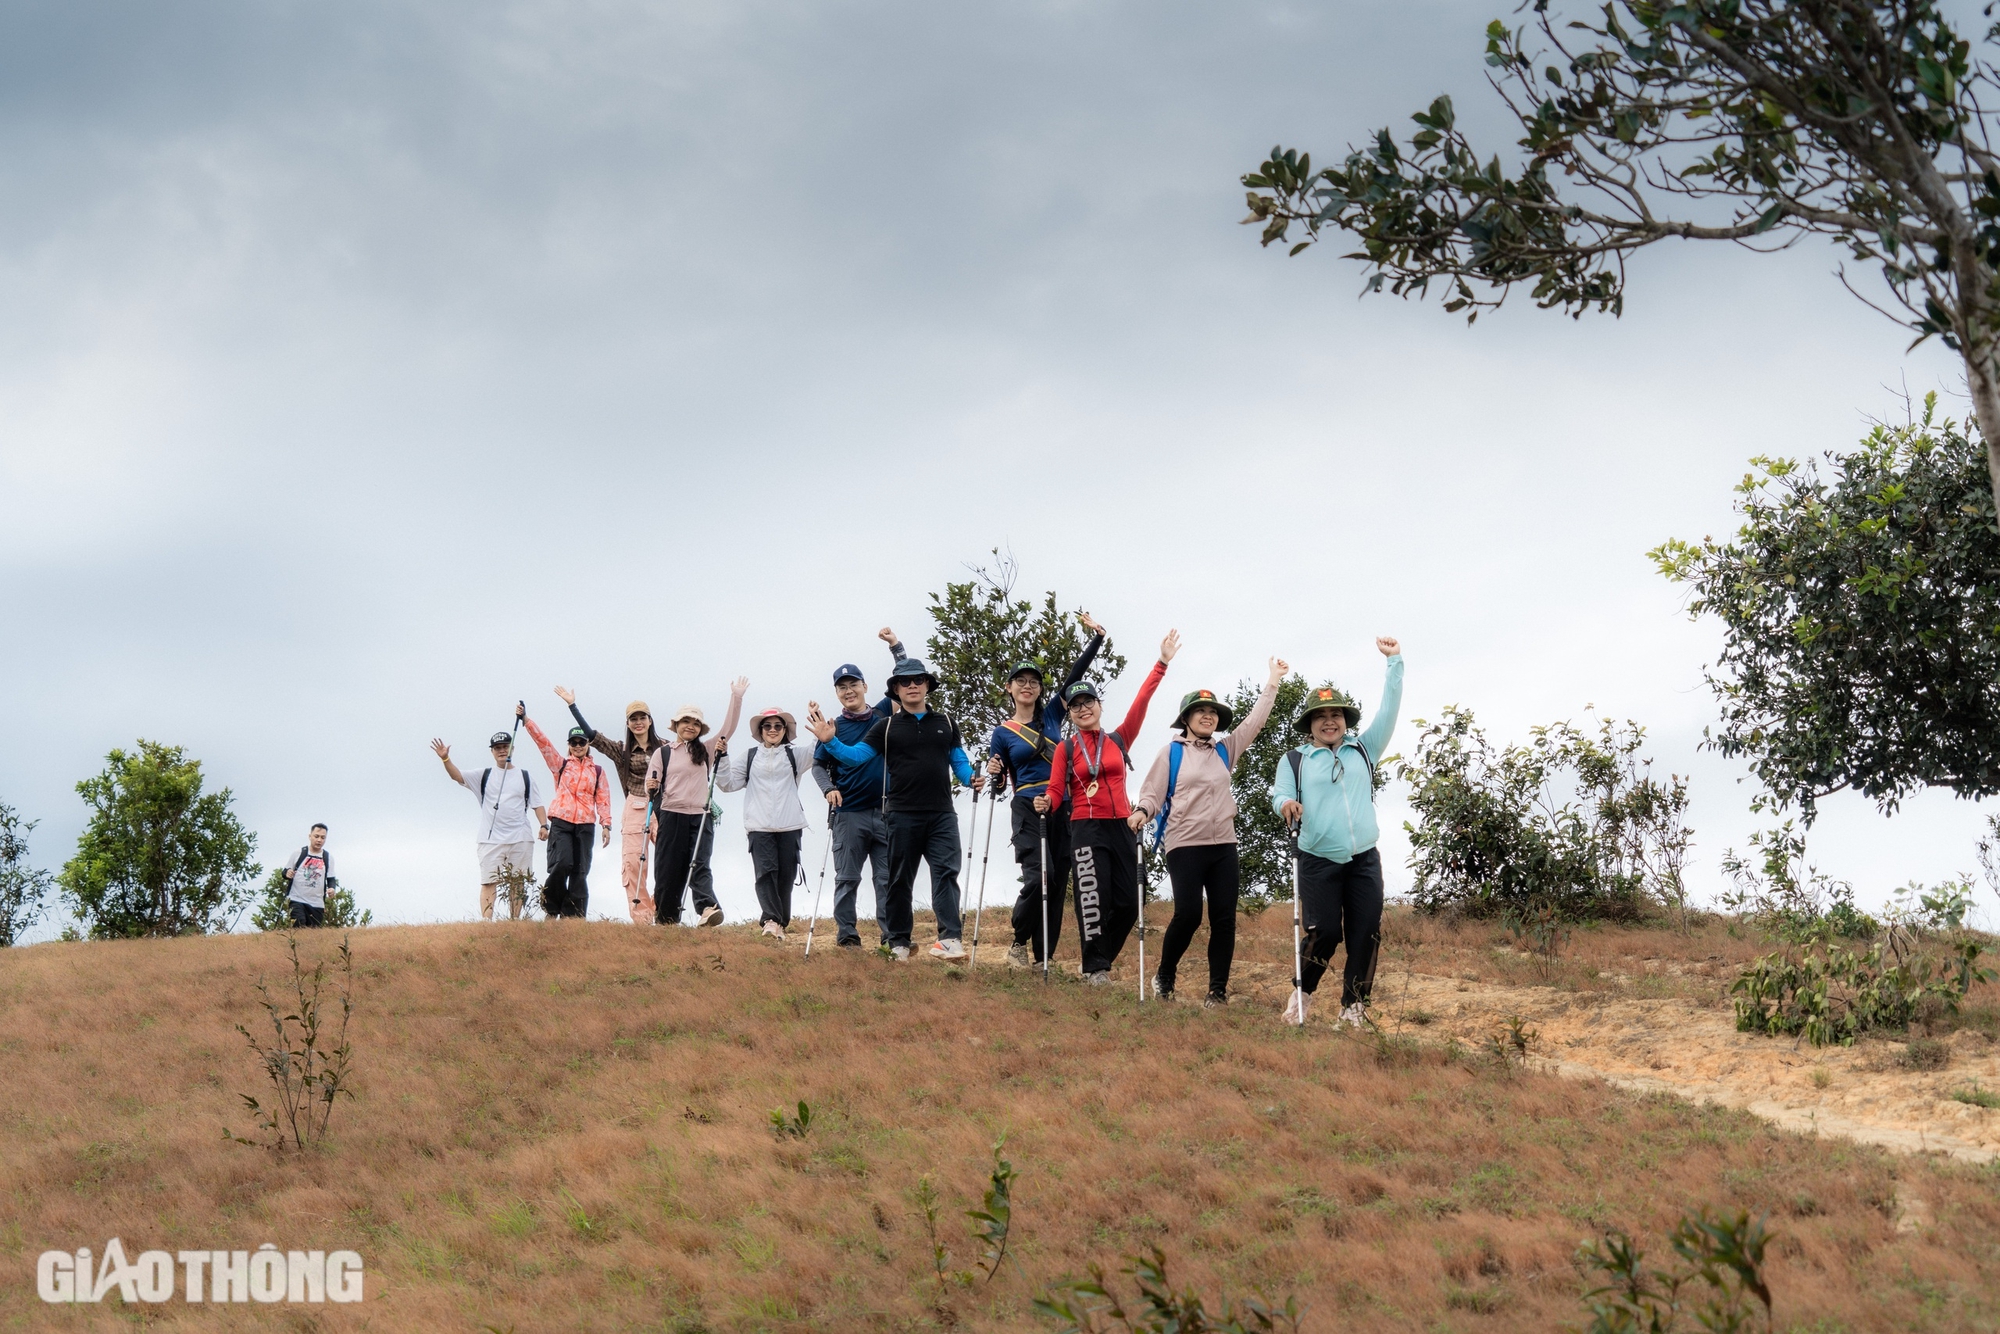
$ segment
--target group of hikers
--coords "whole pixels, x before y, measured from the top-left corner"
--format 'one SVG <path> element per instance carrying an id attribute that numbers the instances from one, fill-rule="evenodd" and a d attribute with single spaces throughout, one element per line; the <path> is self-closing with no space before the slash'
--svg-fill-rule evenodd
<path id="1" fill-rule="evenodd" d="M 512 760 L 513 733 L 491 736 L 491 767 L 462 772 L 442 739 L 431 742 L 448 775 L 477 800 L 482 917 L 492 920 L 500 882 L 530 877 L 535 842 L 548 842 L 543 902 L 549 917 L 584 917 L 593 844 L 610 846 L 612 792 L 593 749 L 611 761 L 621 800 L 621 881 L 634 923 L 680 924 L 688 896 L 699 927 L 722 923 L 710 866 L 720 791 L 741 793 L 762 932 L 782 942 L 792 923 L 806 813 L 800 785 L 809 777 L 828 808 L 836 945 L 861 947 L 856 901 L 864 864 L 872 876 L 879 943 L 899 962 L 912 956 L 916 873 L 928 866 L 936 938 L 926 953 L 943 962 L 965 959 L 959 876 L 965 853 L 953 800 L 962 786 L 997 803 L 1011 789 L 1011 840 L 1020 875 L 1008 964 L 1043 969 L 1057 944 L 1072 883 L 1084 981 L 1102 985 L 1141 916 L 1139 837 L 1149 823 L 1164 855 L 1174 906 L 1151 989 L 1161 1000 L 1174 997 L 1179 966 L 1208 908 L 1208 1006 L 1227 1003 L 1239 887 L 1233 766 L 1264 730 L 1289 664 L 1277 659 L 1246 718 L 1205 688 L 1184 695 L 1168 741 L 1133 792 L 1131 750 L 1180 642 L 1171 630 L 1118 725 L 1107 729 L 1100 689 L 1086 678 L 1106 635 L 1094 618 L 1078 613 L 1091 638 L 1054 687 L 1039 663 L 1014 664 L 1004 685 L 1014 713 L 991 732 L 985 764 L 975 769 L 956 723 L 931 703 L 939 679 L 885 627 L 879 634 L 894 658 L 883 696 L 871 703 L 865 673 L 851 661 L 834 669 L 835 714 L 807 705 L 808 748 L 793 714 L 774 707 L 752 714 L 742 754 L 729 753 L 749 681 L 738 677 L 718 727 L 694 704 L 676 708 L 661 731 L 644 699 L 627 704 L 622 737 L 590 726 L 569 689 L 554 688 L 574 719 L 561 754 L 522 704 L 515 711 L 546 763 L 551 791 Z M 1310 691 L 1292 725 L 1303 740 L 1277 764 L 1268 798 L 1296 837 L 1295 984 L 1283 1017 L 1299 1024 L 1340 942 L 1347 942 L 1340 1020 L 1359 1025 L 1373 985 L 1384 893 L 1373 799 L 1373 772 L 1399 710 L 1404 666 L 1396 639 L 1375 640 L 1388 665 L 1378 712 L 1364 732 L 1358 703 L 1331 687 Z"/>

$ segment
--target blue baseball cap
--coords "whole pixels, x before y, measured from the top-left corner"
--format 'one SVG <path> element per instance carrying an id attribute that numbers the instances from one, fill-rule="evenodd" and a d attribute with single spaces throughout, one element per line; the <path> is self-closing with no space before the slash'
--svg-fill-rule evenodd
<path id="1" fill-rule="evenodd" d="M 833 681 L 836 686 L 843 680 L 851 678 L 865 682 L 866 678 L 858 666 L 852 663 L 845 663 L 836 669 L 833 675 Z"/>

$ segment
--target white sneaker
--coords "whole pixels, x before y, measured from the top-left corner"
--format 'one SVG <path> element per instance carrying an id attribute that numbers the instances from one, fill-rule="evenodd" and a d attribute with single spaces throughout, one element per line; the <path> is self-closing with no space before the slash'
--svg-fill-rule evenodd
<path id="1" fill-rule="evenodd" d="M 786 936 L 783 930 L 776 921 L 767 921 L 762 924 L 762 934 L 782 942 Z"/>
<path id="2" fill-rule="evenodd" d="M 1025 944 L 1015 944 L 1008 949 L 1006 956 L 1006 963 L 1010 968 L 1023 969 L 1029 969 L 1035 966 L 1030 946 Z"/>
<path id="3" fill-rule="evenodd" d="M 1281 1016 L 1283 1023 L 1295 1025 L 1303 1025 L 1303 993 L 1295 988 L 1291 993 Z"/>
<path id="4" fill-rule="evenodd" d="M 1097 986 L 1110 985 L 1112 980 L 1108 971 L 1086 973 L 1083 980 L 1086 984 Z"/>
<path id="5" fill-rule="evenodd" d="M 965 957 L 965 951 L 961 941 L 957 939 L 939 940 L 931 946 L 927 952 L 930 958 L 946 961 L 962 961 Z"/>
<path id="6" fill-rule="evenodd" d="M 908 946 L 897 945 L 890 947 L 891 957 L 897 962 L 906 962 L 910 958 L 911 950 Z"/>
<path id="7" fill-rule="evenodd" d="M 713 927 L 721 925 L 723 921 L 723 913 L 719 906 L 712 906 L 702 911 L 697 924 L 704 927 Z"/>
<path id="8" fill-rule="evenodd" d="M 1367 1026 L 1363 1007 L 1358 1003 L 1345 1007 L 1341 1010 L 1337 1022 L 1346 1025 L 1359 1029 Z"/>

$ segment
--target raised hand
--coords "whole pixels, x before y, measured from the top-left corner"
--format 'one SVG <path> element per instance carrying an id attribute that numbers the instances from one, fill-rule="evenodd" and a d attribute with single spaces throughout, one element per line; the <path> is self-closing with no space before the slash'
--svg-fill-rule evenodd
<path id="1" fill-rule="evenodd" d="M 441 739 L 434 738 L 430 746 L 441 761 L 450 762 L 450 747 Z"/>
<path id="2" fill-rule="evenodd" d="M 898 637 L 890 627 L 884 626 L 878 633 L 878 638 L 882 640 L 885 644 L 893 645 L 898 642 Z"/>
<path id="3" fill-rule="evenodd" d="M 805 721 L 807 727 L 821 743 L 833 740 L 837 733 L 834 725 L 825 718 L 818 703 L 814 701 L 809 703 Z"/>
<path id="4" fill-rule="evenodd" d="M 739 699 L 747 693 L 749 682 L 747 676 L 739 676 L 731 685 L 732 697 Z"/>
<path id="5" fill-rule="evenodd" d="M 1161 662 L 1170 663 L 1179 650 L 1181 643 L 1177 630 L 1170 630 L 1162 642 L 1159 657 Z"/>
<path id="6" fill-rule="evenodd" d="M 573 706 L 575 702 L 575 695 L 573 691 L 565 687 L 559 685 L 554 688 L 554 693 L 567 705 Z"/>
<path id="7" fill-rule="evenodd" d="M 1386 657 L 1392 657 L 1400 654 L 1400 643 L 1393 637 L 1377 637 L 1375 643 L 1378 650 Z"/>
<path id="8" fill-rule="evenodd" d="M 1269 671 L 1268 682 L 1273 686 L 1281 684 L 1290 672 L 1289 664 L 1282 659 L 1274 656 L 1269 661 Z"/>
<path id="9" fill-rule="evenodd" d="M 1077 613 L 1080 623 L 1094 635 L 1104 634 L 1103 627 L 1088 612 L 1080 609 Z"/>
<path id="10" fill-rule="evenodd" d="M 516 715 L 517 720 L 524 720 L 526 716 L 525 711 L 525 704 L 522 702 L 517 704 Z"/>

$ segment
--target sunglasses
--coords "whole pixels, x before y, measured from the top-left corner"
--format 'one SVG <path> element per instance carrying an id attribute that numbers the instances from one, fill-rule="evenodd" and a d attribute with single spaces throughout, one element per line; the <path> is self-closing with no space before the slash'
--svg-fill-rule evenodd
<path id="1" fill-rule="evenodd" d="M 775 730 L 780 731 L 784 731 L 784 725 L 781 720 L 772 719 L 764 721 L 760 726 L 760 730 L 767 731 Z"/>
<path id="2" fill-rule="evenodd" d="M 569 748 L 587 748 L 588 744 L 587 740 L 581 739 L 576 739 L 568 742 Z"/>

